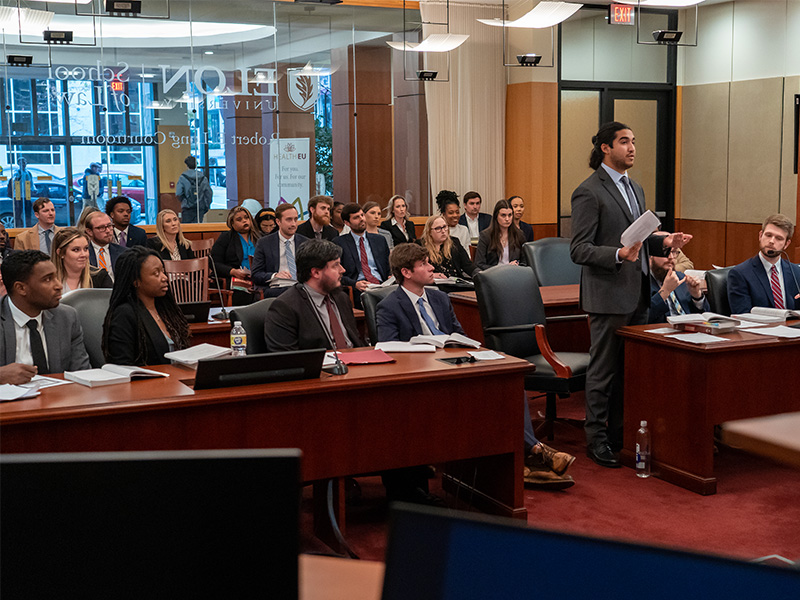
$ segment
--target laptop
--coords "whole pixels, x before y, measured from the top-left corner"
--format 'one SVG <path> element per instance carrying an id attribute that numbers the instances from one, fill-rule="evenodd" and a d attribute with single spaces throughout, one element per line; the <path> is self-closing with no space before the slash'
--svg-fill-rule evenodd
<path id="1" fill-rule="evenodd" d="M 195 390 L 225 387 L 319 378 L 326 350 L 322 348 L 316 349 L 256 354 L 237 357 L 229 356 L 198 361 L 194 385 Z"/>
<path id="2" fill-rule="evenodd" d="M 207 323 L 211 304 L 211 302 L 184 303 L 179 303 L 178 305 L 189 323 Z"/>

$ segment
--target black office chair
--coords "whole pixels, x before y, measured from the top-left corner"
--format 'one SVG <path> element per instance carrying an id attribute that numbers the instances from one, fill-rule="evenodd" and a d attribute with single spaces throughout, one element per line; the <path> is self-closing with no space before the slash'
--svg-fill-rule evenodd
<path id="1" fill-rule="evenodd" d="M 523 244 L 523 252 L 529 265 L 535 273 L 540 286 L 550 286 L 576 284 L 580 284 L 581 267 L 573 262 L 570 257 L 570 239 L 550 237 Z"/>
<path id="2" fill-rule="evenodd" d="M 525 390 L 541 392 L 546 398 L 545 420 L 538 429 L 547 435 L 548 440 L 553 439 L 553 426 L 556 421 L 565 422 L 583 428 L 583 421 L 557 418 L 556 395 L 563 398 L 585 388 L 586 372 L 589 362 L 589 353 L 553 352 L 547 339 L 545 329 L 545 311 L 536 277 L 531 268 L 503 264 L 478 273 L 474 278 L 485 343 L 487 347 L 531 362 L 536 369 L 525 376 Z"/>
<path id="3" fill-rule="evenodd" d="M 366 291 L 361 295 L 361 299 L 367 325 L 369 339 L 368 342 L 373 345 L 378 342 L 377 323 L 377 307 L 378 303 L 395 291 L 398 287 L 398 284 L 385 287 Z"/>
<path id="4" fill-rule="evenodd" d="M 230 321 L 232 325 L 235 321 L 241 321 L 242 325 L 247 333 L 247 339 L 246 354 L 257 354 L 269 352 L 266 345 L 264 326 L 267 313 L 275 297 L 264 299 L 247 306 L 237 308 L 233 310 L 229 311 Z"/>
<path id="5" fill-rule="evenodd" d="M 728 273 L 734 267 L 724 267 L 726 268 L 715 269 L 707 271 L 705 277 L 707 285 L 707 297 L 711 312 L 723 315 L 730 316 L 731 312 L 727 291 L 727 285 Z"/>
<path id="6" fill-rule="evenodd" d="M 87 288 L 75 290 L 67 294 L 61 301 L 64 304 L 72 307 L 77 311 L 80 324 L 83 331 L 84 345 L 89 356 L 91 367 L 96 368 L 102 367 L 106 362 L 101 348 L 104 321 L 108 308 L 112 290 L 108 288 Z"/>

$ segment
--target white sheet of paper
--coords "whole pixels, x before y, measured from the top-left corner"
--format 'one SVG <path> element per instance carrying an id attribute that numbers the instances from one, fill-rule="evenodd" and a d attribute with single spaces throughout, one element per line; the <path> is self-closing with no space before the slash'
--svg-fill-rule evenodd
<path id="1" fill-rule="evenodd" d="M 681 334 L 666 336 L 675 339 L 682 341 L 697 344 L 713 343 L 727 341 L 726 338 L 707 334 L 699 332 L 694 333 Z"/>
<path id="2" fill-rule="evenodd" d="M 660 225 L 660 220 L 652 211 L 648 210 L 632 223 L 622 234 L 620 240 L 624 247 L 631 246 L 639 242 L 644 242 L 653 232 L 657 230 Z"/>
<path id="3" fill-rule="evenodd" d="M 739 325 L 735 326 L 737 330 L 738 329 L 745 329 L 760 328 L 765 326 L 767 324 L 762 323 L 747 321 L 740 321 Z"/>
<path id="4" fill-rule="evenodd" d="M 0 387 L 0 402 L 20 399 L 25 398 L 31 398 L 39 395 L 38 388 L 30 388 L 8 384 L 2 384 Z"/>
<path id="5" fill-rule="evenodd" d="M 472 356 L 477 360 L 481 361 L 486 360 L 497 360 L 502 359 L 505 357 L 498 353 L 491 350 L 487 350 L 483 351 L 468 351 L 468 354 Z"/>
<path id="6" fill-rule="evenodd" d="M 40 389 L 68 384 L 72 384 L 73 382 L 65 380 L 57 379 L 36 374 L 28 384 L 25 384 L 21 387 L 28 387 Z"/>
<path id="7" fill-rule="evenodd" d="M 779 337 L 786 338 L 800 338 L 800 329 L 795 329 L 787 326 L 779 325 L 780 326 L 768 327 L 763 327 L 756 329 L 748 329 L 749 333 Z"/>
<path id="8" fill-rule="evenodd" d="M 396 352 L 407 353 L 415 353 L 436 352 L 436 347 L 429 344 L 413 344 L 409 342 L 390 341 L 388 342 L 380 342 L 374 345 L 376 350 L 381 350 L 388 353 Z"/>

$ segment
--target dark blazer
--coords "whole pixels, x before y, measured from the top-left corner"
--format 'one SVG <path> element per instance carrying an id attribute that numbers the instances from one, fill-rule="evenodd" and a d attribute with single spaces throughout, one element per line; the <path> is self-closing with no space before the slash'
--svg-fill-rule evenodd
<path id="1" fill-rule="evenodd" d="M 497 252 L 489 248 L 490 242 L 490 234 L 489 230 L 483 230 L 480 235 L 475 256 L 475 266 L 481 270 L 485 270 L 500 263 L 500 257 Z M 525 244 L 524 236 L 520 230 L 517 228 L 519 239 L 519 248 L 509 247 L 509 262 L 514 261 L 519 261 L 519 264 L 526 264 L 525 257 L 521 247 L 524 242 Z"/>
<path id="2" fill-rule="evenodd" d="M 169 364 L 170 360 L 163 356 L 169 351 L 169 345 L 164 335 L 150 314 L 144 306 L 137 302 L 135 306 L 130 303 L 120 305 L 114 311 L 109 326 L 108 347 L 104 349 L 107 363 L 135 366 L 162 364 Z M 137 331 L 137 316 L 143 323 L 146 335 L 143 360 L 136 360 L 140 353 L 140 341 Z"/>
<path id="3" fill-rule="evenodd" d="M 491 223 L 492 218 L 491 215 L 484 213 L 479 213 L 478 220 L 479 232 L 481 232 L 487 228 L 488 228 Z M 467 217 L 465 213 L 459 217 L 458 223 L 467 226 Z"/>
<path id="4" fill-rule="evenodd" d="M 663 299 L 659 293 L 662 283 L 658 281 L 651 275 L 650 279 L 651 289 L 651 299 L 648 320 L 649 323 L 665 323 L 670 313 L 669 304 Z M 698 309 L 692 300 L 690 291 L 685 283 L 678 286 L 674 291 L 676 297 L 685 313 L 698 313 L 710 310 L 708 300 L 704 297 L 703 305 L 702 309 Z M 675 272 L 679 279 L 683 280 L 686 276 L 681 272 Z"/>
<path id="5" fill-rule="evenodd" d="M 342 279 L 343 285 L 354 286 L 361 273 L 361 264 L 359 251 L 352 235 L 348 233 L 335 238 L 334 242 L 341 247 L 343 251 L 341 263 L 345 270 Z M 366 232 L 366 235 L 375 264 L 382 282 L 390 277 L 389 258 L 389 251 L 387 241 L 380 235 Z"/>
<path id="6" fill-rule="evenodd" d="M 396 246 L 403 243 L 412 243 L 416 240 L 416 236 L 414 223 L 407 218 L 405 220 L 405 230 L 408 236 L 408 240 L 403 234 L 401 230 L 397 225 L 393 225 L 390 218 L 381 223 L 380 228 L 388 231 L 391 233 L 394 245 Z"/>
<path id="7" fill-rule="evenodd" d="M 532 226 L 524 221 L 519 221 L 518 227 L 522 232 L 525 237 L 525 242 L 530 242 L 534 241 L 534 232 Z"/>
<path id="8" fill-rule="evenodd" d="M 83 334 L 76 310 L 69 306 L 61 304 L 54 308 L 42 312 L 44 332 L 47 349 L 49 373 L 60 373 L 66 371 L 89 369 L 91 365 L 83 341 Z M 9 296 L 4 296 L 0 301 L 0 366 L 5 366 L 16 362 L 16 334 L 15 325 L 9 304 Z"/>
<path id="9" fill-rule="evenodd" d="M 301 235 L 309 239 L 315 239 L 315 234 L 311 223 L 311 219 L 309 219 L 299 225 L 298 226 L 296 233 Z M 330 225 L 324 225 L 322 232 L 322 239 L 332 241 L 340 234 L 335 228 Z"/>
<path id="10" fill-rule="evenodd" d="M 315 309 L 310 298 L 301 283 L 289 288 L 273 301 L 267 314 L 264 333 L 269 352 L 322 348 L 332 349 L 325 331 L 314 313 Z M 338 308 L 347 335 L 355 348 L 366 345 L 359 335 L 351 303 L 347 293 L 340 287 L 329 294 Z"/>
<path id="11" fill-rule="evenodd" d="M 258 240 L 255 248 L 254 257 L 251 266 L 251 276 L 254 283 L 258 285 L 266 285 L 271 278 L 280 270 L 280 244 L 282 239 L 277 229 L 274 232 Z M 301 245 L 309 241 L 306 237 L 296 233 L 294 237 L 294 245 L 295 257 L 297 251 Z"/>
<path id="12" fill-rule="evenodd" d="M 169 250 L 164 246 L 159 238 L 157 236 L 147 239 L 146 246 L 158 252 L 162 259 L 163 260 L 172 260 Z M 190 249 L 180 244 L 178 244 L 179 255 L 181 260 L 186 260 L 195 258 L 194 252 Z"/>
<path id="13" fill-rule="evenodd" d="M 105 269 L 90 267 L 90 276 L 93 288 L 113 288 L 113 281 L 108 273 Z"/>
<path id="14" fill-rule="evenodd" d="M 775 308 L 769 278 L 758 255 L 738 265 L 729 271 L 727 283 L 728 297 L 732 314 L 748 313 L 754 306 Z M 792 310 L 800 308 L 800 301 L 794 298 L 799 292 L 792 274 L 800 281 L 800 267 L 782 259 L 781 264 L 786 302 L 786 308 Z"/>
<path id="15" fill-rule="evenodd" d="M 399 287 L 377 305 L 377 324 L 379 341 L 409 341 L 412 337 L 423 334 L 419 318 L 413 305 L 407 294 Z M 432 308 L 440 330 L 447 335 L 454 332 L 463 334 L 464 332 L 455 314 L 449 298 L 446 294 L 440 291 L 426 288 L 427 299 Z"/>
<path id="16" fill-rule="evenodd" d="M 480 270 L 470 259 L 469 253 L 462 246 L 460 240 L 451 236 L 450 238 L 453 244 L 451 251 L 451 257 L 449 260 L 445 259 L 440 263 L 436 264 L 432 263 L 436 272 L 444 274 L 449 277 L 457 277 L 462 278 L 467 277 L 471 278 L 476 272 Z"/>
<path id="17" fill-rule="evenodd" d="M 113 271 L 117 258 L 127 249 L 114 243 L 110 243 L 108 247 L 108 252 L 110 256 L 112 269 Z M 91 266 L 98 267 L 96 254 L 93 245 L 90 241 L 89 246 L 90 262 Z"/>
<path id="18" fill-rule="evenodd" d="M 217 273 L 221 277 L 230 277 L 230 271 L 233 269 L 239 269 L 244 258 L 242 244 L 239 234 L 232 230 L 221 232 L 211 249 L 211 257 L 214 263 Z"/>
<path id="19" fill-rule="evenodd" d="M 139 245 L 144 246 L 147 244 L 148 237 L 145 230 L 132 224 L 129 224 L 126 245 L 125 247 L 128 248 Z M 114 231 L 115 239 L 118 239 L 119 232 L 115 227 Z"/>
<path id="20" fill-rule="evenodd" d="M 641 256 L 636 262 L 625 261 L 616 264 L 616 251 L 621 248 L 620 235 L 634 221 L 629 208 L 608 172 L 601 166 L 579 186 L 572 194 L 572 238 L 570 248 L 570 255 L 573 262 L 582 266 L 580 288 L 581 307 L 587 312 L 605 314 L 631 314 L 635 312 L 640 297 L 642 282 Z M 644 191 L 636 181 L 629 180 L 638 200 L 641 213 L 645 213 Z M 649 262 L 649 252 L 645 243 L 645 260 Z"/>

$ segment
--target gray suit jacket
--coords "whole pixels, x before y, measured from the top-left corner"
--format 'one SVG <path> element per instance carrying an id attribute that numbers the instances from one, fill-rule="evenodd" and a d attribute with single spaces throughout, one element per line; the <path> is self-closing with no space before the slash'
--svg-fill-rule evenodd
<path id="1" fill-rule="evenodd" d="M 624 261 L 620 264 L 616 264 L 616 250 L 621 248 L 620 237 L 623 232 L 633 221 L 629 207 L 609 175 L 601 166 L 575 190 L 572 196 L 572 236 L 570 254 L 573 262 L 582 265 L 580 288 L 581 308 L 590 313 L 613 314 L 627 314 L 635 311 L 642 286 L 642 275 L 641 258 L 635 262 Z M 643 214 L 645 210 L 644 193 L 640 185 L 630 180 Z M 647 245 L 645 245 L 645 260 L 647 260 Z"/>
<path id="2" fill-rule="evenodd" d="M 69 370 L 79 370 L 92 368 L 83 341 L 83 334 L 75 309 L 69 306 L 61 304 L 55 308 L 43 311 L 43 323 L 47 347 L 49 373 L 59 373 Z M 16 362 L 16 347 L 15 326 L 7 295 L 0 302 L 0 358 L 3 367 Z"/>

